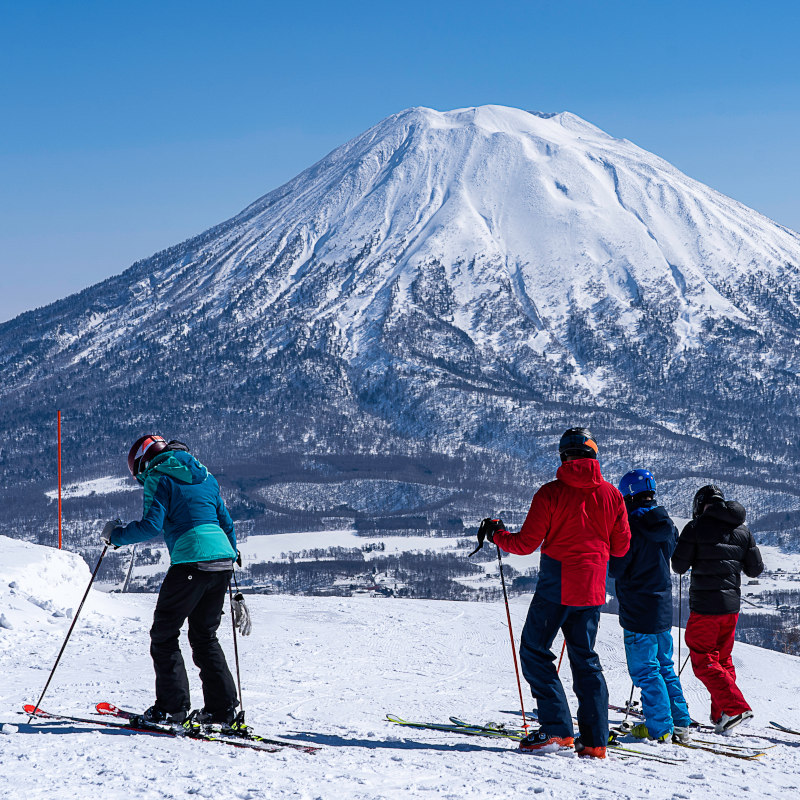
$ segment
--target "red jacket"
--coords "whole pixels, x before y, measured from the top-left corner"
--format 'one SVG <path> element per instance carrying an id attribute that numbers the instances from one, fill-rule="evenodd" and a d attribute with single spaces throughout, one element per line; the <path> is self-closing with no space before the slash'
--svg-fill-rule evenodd
<path id="1" fill-rule="evenodd" d="M 521 555 L 532 554 L 541 544 L 542 550 L 537 593 L 554 602 L 572 606 L 594 606 L 604 604 L 607 567 L 610 556 L 624 556 L 629 549 L 630 532 L 625 504 L 619 491 L 603 479 L 598 462 L 594 459 L 581 459 L 564 463 L 558 468 L 556 480 L 543 485 L 534 496 L 526 519 L 518 534 L 500 530 L 494 534 L 494 541 L 503 551 Z"/>

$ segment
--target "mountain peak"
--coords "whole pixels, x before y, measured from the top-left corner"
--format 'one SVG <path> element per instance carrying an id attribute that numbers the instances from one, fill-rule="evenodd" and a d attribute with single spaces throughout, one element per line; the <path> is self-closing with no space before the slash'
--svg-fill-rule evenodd
<path id="1" fill-rule="evenodd" d="M 94 375 L 107 368 L 107 387 L 126 409 L 132 386 L 148 395 L 168 363 L 174 379 L 231 407 L 230 386 L 246 386 L 277 404 L 259 412 L 273 419 L 283 395 L 292 396 L 299 427 L 336 407 L 354 421 L 370 417 L 377 438 L 445 436 L 448 448 L 484 442 L 484 427 L 503 429 L 496 440 L 525 451 L 517 424 L 497 422 L 511 412 L 493 402 L 490 421 L 480 409 L 486 394 L 590 408 L 636 407 L 638 413 L 683 433 L 717 425 L 728 440 L 740 395 L 762 397 L 776 418 L 795 402 L 785 377 L 800 374 L 793 337 L 800 326 L 800 236 L 691 178 L 625 139 L 615 139 L 571 112 L 547 114 L 489 105 L 442 112 L 422 107 L 406 109 L 381 121 L 226 222 L 78 295 L 0 327 L 0 353 L 5 369 L 3 395 L 22 393 L 38 379 Z M 430 393 L 442 384 L 453 394 L 445 408 Z M 690 375 L 697 395 L 685 396 Z M 736 397 L 725 394 L 732 379 Z"/>

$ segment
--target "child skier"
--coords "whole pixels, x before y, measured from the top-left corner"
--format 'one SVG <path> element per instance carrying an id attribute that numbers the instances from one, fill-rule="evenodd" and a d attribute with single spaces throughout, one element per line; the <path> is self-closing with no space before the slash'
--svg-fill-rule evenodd
<path id="1" fill-rule="evenodd" d="M 638 469 L 625 474 L 618 485 L 625 501 L 631 533 L 631 544 L 627 554 L 619 558 L 611 557 L 608 574 L 616 580 L 620 624 L 623 628 L 627 665 L 633 683 L 641 688 L 642 706 L 647 721 L 633 727 L 634 736 L 668 742 L 674 735 L 679 741 L 688 742 L 691 718 L 673 662 L 672 617 L 672 590 L 670 560 L 678 541 L 678 531 L 665 509 L 655 502 L 657 487 L 653 476 L 648 470 Z"/>
<path id="2" fill-rule="evenodd" d="M 160 590 L 151 631 L 151 651 L 156 675 L 156 702 L 144 714 L 145 719 L 154 722 L 183 723 L 191 707 L 188 678 L 179 645 L 180 629 L 188 617 L 188 637 L 194 661 L 200 670 L 205 706 L 198 718 L 200 722 L 230 724 L 234 720 L 237 701 L 235 685 L 216 636 L 237 550 L 234 526 L 222 499 L 217 481 L 183 444 L 157 435 L 146 435 L 137 440 L 128 454 L 128 467 L 133 476 L 144 488 L 144 511 L 142 520 L 123 526 L 119 520 L 107 523 L 102 538 L 114 546 L 143 542 L 163 532 L 172 562 Z"/>
<path id="3" fill-rule="evenodd" d="M 559 443 L 560 464 L 556 479 L 537 490 L 521 530 L 517 534 L 506 531 L 501 520 L 489 521 L 487 537 L 504 551 L 526 556 L 542 546 L 538 584 L 519 643 L 522 671 L 537 701 L 540 729 L 529 734 L 520 744 L 520 751 L 531 753 L 549 752 L 574 745 L 579 755 L 605 759 L 608 736 L 608 693 L 598 656 L 594 651 L 601 606 L 604 602 L 608 555 L 621 556 L 628 550 L 630 535 L 625 507 L 619 491 L 603 479 L 597 459 L 598 446 L 594 437 L 584 427 L 566 430 Z M 560 628 L 566 641 L 575 691 L 579 701 L 578 714 L 579 738 L 575 739 L 569 706 L 554 663 L 555 657 L 550 648 Z"/>
<path id="4" fill-rule="evenodd" d="M 746 511 L 737 501 L 725 501 L 723 492 L 715 485 L 707 485 L 698 490 L 693 501 L 693 518 L 683 530 L 672 558 L 672 567 L 679 575 L 692 568 L 690 591 L 690 616 L 686 626 L 685 639 L 689 649 L 694 672 L 711 694 L 711 719 L 717 733 L 725 733 L 754 715 L 736 684 L 736 675 L 732 659 L 732 651 L 740 606 L 741 571 L 751 578 L 759 576 L 764 568 L 760 552 L 750 531 L 745 525 Z"/>

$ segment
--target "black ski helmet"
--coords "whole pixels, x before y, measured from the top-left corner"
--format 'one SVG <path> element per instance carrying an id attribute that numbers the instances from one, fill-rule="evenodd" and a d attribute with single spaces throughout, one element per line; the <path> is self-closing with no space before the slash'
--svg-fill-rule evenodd
<path id="1" fill-rule="evenodd" d="M 697 491 L 693 499 L 692 512 L 692 518 L 696 519 L 701 516 L 706 505 L 710 503 L 721 502 L 725 500 L 724 494 L 718 486 L 714 485 L 706 485 Z"/>
<path id="2" fill-rule="evenodd" d="M 588 429 L 580 427 L 568 429 L 562 436 L 559 442 L 559 452 L 562 462 L 566 460 L 567 457 L 576 456 L 583 458 L 596 458 L 598 451 L 598 445 L 593 435 Z"/>
<path id="3" fill-rule="evenodd" d="M 141 437 L 134 443 L 129 452 L 127 461 L 129 470 L 134 478 L 146 470 L 151 460 L 157 455 L 167 449 L 167 441 L 160 435 L 149 434 Z"/>

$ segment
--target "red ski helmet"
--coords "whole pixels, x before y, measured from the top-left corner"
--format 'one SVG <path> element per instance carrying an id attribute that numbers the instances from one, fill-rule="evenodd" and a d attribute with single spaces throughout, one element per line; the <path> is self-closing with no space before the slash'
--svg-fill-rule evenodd
<path id="1" fill-rule="evenodd" d="M 167 448 L 167 441 L 159 435 L 149 434 L 139 438 L 130 449 L 127 460 L 129 470 L 134 478 L 145 471 L 152 459 Z"/>

